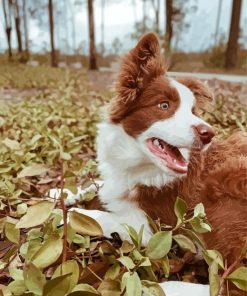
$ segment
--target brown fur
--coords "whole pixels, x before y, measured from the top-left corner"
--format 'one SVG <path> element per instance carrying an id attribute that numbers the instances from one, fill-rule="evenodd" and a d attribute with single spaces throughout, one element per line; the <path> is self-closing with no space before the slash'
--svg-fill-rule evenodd
<path id="1" fill-rule="evenodd" d="M 247 134 L 243 133 L 239 133 L 232 136 L 226 141 L 215 140 L 208 151 L 203 154 L 198 154 L 194 155 L 194 160 L 190 167 L 188 176 L 179 184 L 176 183 L 158 190 L 154 188 L 139 186 L 137 200 L 141 208 L 154 219 L 160 218 L 162 222 L 174 226 L 176 222 L 176 218 L 174 214 L 174 203 L 178 195 L 184 199 L 191 208 L 201 201 L 204 204 L 208 220 L 212 226 L 213 232 L 203 235 L 207 248 L 219 250 L 223 255 L 230 262 L 234 261 L 240 253 L 247 235 L 247 222 L 246 224 L 247 211 Z M 231 143 L 235 143 L 234 147 Z"/>

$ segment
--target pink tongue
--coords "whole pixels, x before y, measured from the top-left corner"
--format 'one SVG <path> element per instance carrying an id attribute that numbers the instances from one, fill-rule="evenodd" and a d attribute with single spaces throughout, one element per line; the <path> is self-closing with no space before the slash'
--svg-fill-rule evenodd
<path id="1" fill-rule="evenodd" d="M 187 173 L 188 167 L 188 165 L 186 161 L 181 154 L 178 149 L 169 145 L 164 142 L 163 141 L 164 152 L 160 151 L 157 147 L 153 145 L 153 142 L 151 145 L 151 151 L 155 154 L 160 158 L 164 160 L 165 160 L 167 167 L 179 173 Z"/>

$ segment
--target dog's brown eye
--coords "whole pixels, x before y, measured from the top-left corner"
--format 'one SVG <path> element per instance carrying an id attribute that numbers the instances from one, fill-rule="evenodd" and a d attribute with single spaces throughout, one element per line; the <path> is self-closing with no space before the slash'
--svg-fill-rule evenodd
<path id="1" fill-rule="evenodd" d="M 157 106 L 163 110 L 167 110 L 169 107 L 169 102 L 167 101 L 165 101 L 161 103 Z"/>

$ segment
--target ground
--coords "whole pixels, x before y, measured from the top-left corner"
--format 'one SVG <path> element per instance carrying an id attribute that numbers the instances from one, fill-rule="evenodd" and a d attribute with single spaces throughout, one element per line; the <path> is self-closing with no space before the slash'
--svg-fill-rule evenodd
<path id="1" fill-rule="evenodd" d="M 0 137 L 2 144 L 0 148 L 0 272 L 0 285 L 3 295 L 56 295 L 51 292 L 60 288 L 60 295 L 74 295 L 75 291 L 80 291 L 84 295 L 111 295 L 120 295 L 122 291 L 137 291 L 137 296 L 141 290 L 150 291 L 155 288 L 156 294 L 150 295 L 163 295 L 154 282 L 174 279 L 202 283 L 208 282 L 207 265 L 201 261 L 197 264 L 192 264 L 195 250 L 196 232 L 189 237 L 176 232 L 156 222 L 152 222 L 156 232 L 146 250 L 140 246 L 141 234 L 125 226 L 132 237 L 132 243 L 121 242 L 117 236 L 110 240 L 102 238 L 101 228 L 96 222 L 79 215 L 71 215 L 68 226 L 61 226 L 61 220 L 66 219 L 67 209 L 63 202 L 66 196 L 62 195 L 56 205 L 46 194 L 50 188 L 57 186 L 70 188 L 74 192 L 77 185 L 88 186 L 98 178 L 97 167 L 95 160 L 95 146 L 96 124 L 100 119 L 101 109 L 114 95 L 114 86 L 115 72 L 88 72 L 84 70 L 52 69 L 47 66 L 34 67 L 23 65 L 5 63 L 0 70 Z M 246 82 L 235 82 L 223 81 L 206 78 L 215 93 L 215 102 L 204 114 L 205 119 L 215 127 L 218 137 L 224 138 L 238 130 L 246 131 L 247 112 L 246 103 Z M 217 256 L 217 264 L 223 264 L 223 259 L 216 253 L 206 253 L 207 262 L 215 262 Z M 178 200 L 175 207 L 179 220 L 184 214 L 185 207 L 182 200 Z M 82 196 L 80 207 L 88 206 L 95 194 L 90 193 Z M 203 211 L 203 207 L 199 206 L 197 210 Z M 165 248 L 157 248 L 162 243 Z M 184 221 L 186 227 L 190 224 Z"/>

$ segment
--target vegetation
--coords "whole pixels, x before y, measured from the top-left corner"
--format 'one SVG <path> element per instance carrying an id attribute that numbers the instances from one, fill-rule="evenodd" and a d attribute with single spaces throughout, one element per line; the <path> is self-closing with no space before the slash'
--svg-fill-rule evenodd
<path id="1" fill-rule="evenodd" d="M 133 229 L 125 224 L 126 231 L 130 234 L 132 242 L 121 241 L 116 233 L 111 240 L 104 238 L 99 223 L 81 214 L 69 213 L 64 203 L 67 195 L 62 191 L 65 187 L 75 192 L 78 184 L 86 188 L 98 178 L 94 141 L 96 133 L 96 124 L 100 119 L 99 109 L 112 97 L 112 93 L 98 94 L 91 88 L 86 73 L 82 71 L 55 69 L 44 66 L 37 68 L 14 64 L 2 66 L 0 76 L 0 139 L 2 144 L 0 148 L 0 237 L 2 241 L 0 251 L 0 295 L 121 295 L 141 295 L 142 290 L 148 295 L 165 295 L 156 283 L 166 280 L 179 280 L 206 283 L 210 280 L 212 296 L 217 295 L 226 281 L 232 281 L 237 288 L 246 290 L 246 267 L 228 269 L 223 258 L 217 251 L 205 250 L 197 234 L 210 230 L 210 221 L 206 221 L 203 204 L 197 205 L 192 214 L 187 212 L 187 207 L 184 201 L 178 198 L 174 209 L 178 221 L 177 226 L 173 229 L 167 225 L 160 225 L 159 221 L 150 221 L 155 233 L 145 249 L 141 245 L 142 229 Z M 227 84 L 220 88 L 216 81 L 213 86 L 216 93 L 216 102 L 209 112 L 205 112 L 204 116 L 216 129 L 219 136 L 224 137 L 237 130 L 246 130 L 246 111 L 239 102 L 237 89 Z M 3 94 L 4 87 L 10 89 L 17 88 L 19 93 L 27 91 L 24 98 L 16 100 L 15 95 L 7 101 Z M 48 196 L 49 189 L 56 186 L 61 187 L 62 193 L 59 200 L 55 201 Z M 196 244 L 202 245 L 205 261 L 195 262 Z M 87 207 L 96 194 L 88 193 L 81 197 L 80 206 Z M 67 215 L 70 221 L 67 225 Z"/>

